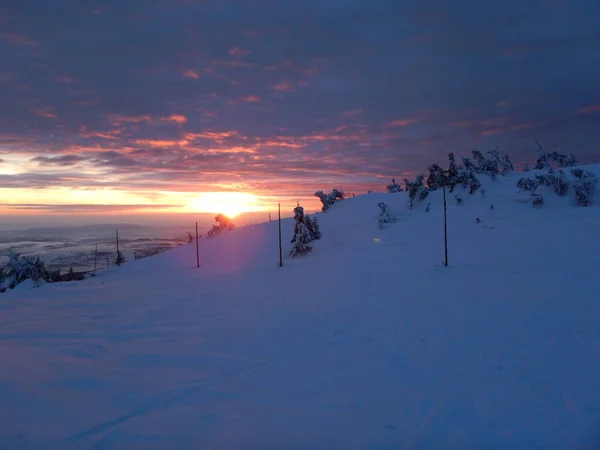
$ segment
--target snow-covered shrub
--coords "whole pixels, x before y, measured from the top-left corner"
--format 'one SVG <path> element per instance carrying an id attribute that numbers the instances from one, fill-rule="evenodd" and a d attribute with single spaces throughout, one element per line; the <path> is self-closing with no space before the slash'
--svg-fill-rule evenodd
<path id="1" fill-rule="evenodd" d="M 215 237 L 224 231 L 232 231 L 235 227 L 234 223 L 224 214 L 219 214 L 214 218 L 217 224 L 213 226 L 211 230 L 209 230 L 207 234 L 209 238 Z"/>
<path id="2" fill-rule="evenodd" d="M 455 198 L 457 205 L 462 205 L 464 201 L 462 197 L 458 195 L 455 195 Z"/>
<path id="3" fill-rule="evenodd" d="M 329 194 L 324 194 L 324 191 L 319 191 L 315 192 L 314 196 L 318 197 L 321 201 L 323 206 L 322 207 L 323 212 L 327 211 L 332 205 L 339 201 L 344 199 L 344 193 L 339 190 L 334 188 Z"/>
<path id="4" fill-rule="evenodd" d="M 533 170 L 530 164 L 528 163 L 526 163 L 523 168 L 523 172 L 529 172 Z"/>
<path id="5" fill-rule="evenodd" d="M 378 223 L 380 228 L 383 229 L 387 223 L 392 223 L 396 221 L 396 219 L 393 215 L 388 205 L 383 202 L 379 202 L 378 206 L 380 210 L 378 217 Z"/>
<path id="6" fill-rule="evenodd" d="M 443 169 L 437 164 L 432 164 L 428 166 L 429 175 L 427 179 L 427 186 L 430 191 L 434 191 L 441 187 L 443 183 L 444 179 Z"/>
<path id="7" fill-rule="evenodd" d="M 290 241 L 294 245 L 290 253 L 292 257 L 307 253 L 313 249 L 309 244 L 312 241 L 316 239 L 320 239 L 321 235 L 316 218 L 314 220 L 309 216 L 304 214 L 304 210 L 301 206 L 297 206 L 294 210 L 295 227 L 293 239 Z"/>
<path id="8" fill-rule="evenodd" d="M 34 285 L 38 285 L 42 282 L 49 279 L 49 274 L 44 264 L 39 257 L 27 256 L 22 257 L 18 254 L 14 253 L 10 253 L 8 262 L 3 270 L 3 277 L 1 289 L 13 289 L 19 284 L 28 279 L 33 280 Z"/>
<path id="9" fill-rule="evenodd" d="M 538 187 L 538 183 L 534 180 L 527 178 L 520 178 L 517 183 L 517 187 L 519 190 L 519 192 L 524 191 L 535 191 Z"/>
<path id="10" fill-rule="evenodd" d="M 555 172 L 551 167 L 546 174 L 536 174 L 536 179 L 539 185 L 542 185 L 551 188 L 556 194 L 560 196 L 564 196 L 568 194 L 569 188 L 569 183 L 563 171 L 561 170 Z"/>
<path id="11" fill-rule="evenodd" d="M 557 166 L 561 168 L 576 166 L 578 162 L 576 158 L 573 153 L 565 154 L 559 153 L 555 151 L 549 155 L 549 160 L 556 162 Z"/>
<path id="12" fill-rule="evenodd" d="M 393 178 L 391 184 L 387 185 L 387 189 L 388 193 L 394 193 L 401 192 L 402 190 L 401 186 L 396 183 L 395 178 Z"/>
<path id="13" fill-rule="evenodd" d="M 423 184 L 425 176 L 423 173 L 417 175 L 415 182 L 411 182 L 406 179 L 405 180 L 406 191 L 408 191 L 409 197 L 409 205 L 411 209 L 416 197 L 420 202 L 426 199 L 429 193 L 429 190 Z"/>
<path id="14" fill-rule="evenodd" d="M 311 240 L 310 232 L 307 227 L 303 222 L 298 222 L 296 225 L 295 234 L 292 242 L 294 245 L 289 254 L 293 257 L 311 252 L 312 248 L 309 244 Z"/>
<path id="15" fill-rule="evenodd" d="M 590 172 L 586 172 L 580 169 L 574 169 L 570 171 L 576 179 L 572 184 L 573 189 L 578 205 L 583 206 L 588 206 L 592 203 L 595 192 L 596 184 L 596 178 L 594 174 Z"/>
<path id="16" fill-rule="evenodd" d="M 540 194 L 534 192 L 534 193 L 531 194 L 532 204 L 535 207 L 539 207 L 543 205 L 544 203 L 543 196 Z"/>
<path id="17" fill-rule="evenodd" d="M 428 203 L 426 206 L 426 207 L 425 211 L 428 212 L 429 212 L 431 207 L 431 203 Z"/>
<path id="18" fill-rule="evenodd" d="M 317 218 L 309 215 L 304 215 L 304 223 L 309 231 L 310 237 L 311 235 L 311 240 L 317 240 L 322 237 L 322 233 L 321 233 Z"/>
<path id="19" fill-rule="evenodd" d="M 502 155 L 499 161 L 500 165 L 500 172 L 503 174 L 514 171 L 514 166 L 507 153 L 503 154 L 505 155 Z"/>
<path id="20" fill-rule="evenodd" d="M 538 151 L 537 149 L 538 156 L 534 165 L 533 168 L 538 170 L 541 169 L 549 168 L 550 166 L 548 160 L 548 158 L 540 143 L 536 142 L 538 146 Z"/>

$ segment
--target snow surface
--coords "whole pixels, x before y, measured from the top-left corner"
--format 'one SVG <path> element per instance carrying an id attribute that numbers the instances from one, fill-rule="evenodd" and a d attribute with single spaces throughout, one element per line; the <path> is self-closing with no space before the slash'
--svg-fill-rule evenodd
<path id="1" fill-rule="evenodd" d="M 323 237 L 306 257 L 288 258 L 294 221 L 283 221 L 285 266 L 277 267 L 277 222 L 241 228 L 211 240 L 200 240 L 202 268 L 196 269 L 194 244 L 104 271 L 88 281 L 31 287 L 28 283 L 0 296 L 0 449 L 512 449 L 585 449 L 600 445 L 600 304 L 598 296 L 600 207 L 572 207 L 572 199 L 546 196 L 546 204 L 538 210 L 531 207 L 528 194 L 516 194 L 517 174 L 485 183 L 487 194 L 468 196 L 460 207 L 448 196 L 450 268 L 443 267 L 441 191 L 408 211 L 406 193 L 367 195 L 346 199 L 319 217 Z M 399 220 L 380 231 L 377 224 L 378 203 L 385 200 Z"/>

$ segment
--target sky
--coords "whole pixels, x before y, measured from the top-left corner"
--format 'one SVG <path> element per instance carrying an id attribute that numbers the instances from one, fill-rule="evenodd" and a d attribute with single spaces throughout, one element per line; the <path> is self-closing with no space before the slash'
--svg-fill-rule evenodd
<path id="1" fill-rule="evenodd" d="M 210 0 L 17 0 L 0 2 L 0 214 L 16 216 L 154 214 L 219 210 L 274 211 L 280 201 L 286 211 L 298 201 L 315 210 L 318 201 L 312 193 L 337 187 L 359 194 L 424 170 L 432 162 L 444 162 L 449 151 L 465 156 L 473 149 L 507 151 L 517 166 L 535 158 L 537 140 L 548 151 L 574 152 L 582 163 L 599 160 L 600 98 L 600 3 L 596 0 L 481 1 L 477 0 Z"/>

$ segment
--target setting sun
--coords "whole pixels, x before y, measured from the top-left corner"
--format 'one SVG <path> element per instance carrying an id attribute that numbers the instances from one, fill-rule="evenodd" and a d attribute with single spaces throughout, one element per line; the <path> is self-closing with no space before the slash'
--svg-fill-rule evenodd
<path id="1" fill-rule="evenodd" d="M 254 194 L 238 192 L 207 192 L 198 194 L 196 198 L 192 200 L 186 209 L 203 213 L 222 213 L 232 218 L 244 213 L 264 211 L 264 207 L 260 205 L 260 199 Z"/>

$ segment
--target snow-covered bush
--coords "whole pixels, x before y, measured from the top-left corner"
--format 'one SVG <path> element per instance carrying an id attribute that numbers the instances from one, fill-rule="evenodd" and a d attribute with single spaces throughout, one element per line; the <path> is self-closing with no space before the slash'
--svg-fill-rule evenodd
<path id="1" fill-rule="evenodd" d="M 531 191 L 531 192 L 535 191 L 538 187 L 538 183 L 534 180 L 527 178 L 520 178 L 517 183 L 517 187 L 519 190 L 519 192 L 524 191 Z"/>
<path id="2" fill-rule="evenodd" d="M 402 190 L 401 186 L 396 183 L 395 178 L 393 178 L 391 184 L 387 185 L 387 189 L 388 193 L 394 193 L 401 192 Z"/>
<path id="3" fill-rule="evenodd" d="M 429 193 L 429 189 L 423 185 L 425 175 L 422 173 L 417 175 L 415 182 L 411 182 L 406 179 L 405 180 L 406 191 L 408 191 L 409 197 L 409 205 L 412 210 L 413 203 L 416 197 L 420 203 L 428 197 Z"/>
<path id="4" fill-rule="evenodd" d="M 464 201 L 462 197 L 458 195 L 455 195 L 455 198 L 457 205 L 462 205 Z"/>
<path id="5" fill-rule="evenodd" d="M 213 226 L 211 230 L 209 230 L 207 234 L 209 238 L 215 237 L 224 231 L 232 231 L 235 227 L 234 223 L 224 214 L 219 214 L 214 218 L 217 224 Z"/>
<path id="6" fill-rule="evenodd" d="M 583 206 L 588 206 L 593 202 L 596 186 L 596 178 L 594 174 L 590 172 L 586 172 L 580 169 L 574 169 L 570 171 L 576 179 L 572 184 L 573 189 L 578 205 Z"/>
<path id="7" fill-rule="evenodd" d="M 550 167 L 548 160 L 548 158 L 540 143 L 536 142 L 538 146 L 538 151 L 537 149 L 538 156 L 534 165 L 533 168 L 534 169 L 538 170 L 548 168 Z"/>
<path id="8" fill-rule="evenodd" d="M 555 151 L 549 155 L 548 159 L 555 162 L 559 168 L 572 167 L 578 164 L 577 160 L 573 153 L 565 154 L 559 153 Z"/>
<path id="9" fill-rule="evenodd" d="M 434 191 L 441 187 L 444 181 L 444 177 L 443 170 L 438 164 L 432 164 L 428 166 L 429 175 L 427 179 L 427 186 L 430 191 Z"/>
<path id="10" fill-rule="evenodd" d="M 304 215 L 304 222 L 309 231 L 310 237 L 311 235 L 311 240 L 319 240 L 322 236 L 318 222 L 317 218 L 309 215 Z"/>
<path id="11" fill-rule="evenodd" d="M 388 205 L 383 202 L 379 202 L 378 206 L 380 210 L 378 217 L 378 222 L 380 229 L 383 229 L 387 223 L 392 223 L 396 221 L 396 219 L 393 215 Z"/>
<path id="12" fill-rule="evenodd" d="M 3 290 L 7 288 L 13 289 L 19 284 L 28 279 L 33 280 L 35 286 L 40 284 L 40 283 L 49 279 L 49 274 L 44 264 L 39 257 L 27 256 L 22 257 L 18 254 L 14 253 L 10 253 L 8 262 L 3 270 L 3 278 L 0 287 Z"/>
<path id="13" fill-rule="evenodd" d="M 304 210 L 301 206 L 297 206 L 294 210 L 294 220 L 296 221 L 295 226 L 293 239 L 290 241 L 294 245 L 290 253 L 292 257 L 307 253 L 313 249 L 309 244 L 312 240 L 320 239 L 322 235 L 319 229 L 318 223 L 316 219 L 304 214 Z"/>
<path id="14" fill-rule="evenodd" d="M 534 192 L 534 193 L 531 194 L 532 204 L 535 207 L 539 207 L 543 205 L 544 203 L 543 196 L 540 194 Z"/>
<path id="15" fill-rule="evenodd" d="M 325 212 L 333 205 L 337 202 L 344 199 L 344 193 L 340 190 L 335 188 L 328 194 L 324 194 L 323 190 L 315 192 L 314 196 L 318 197 L 321 201 L 323 206 L 322 207 L 322 211 Z"/>
<path id="16" fill-rule="evenodd" d="M 296 224 L 296 229 L 293 241 L 294 245 L 289 254 L 293 257 L 311 252 L 312 248 L 309 244 L 311 240 L 310 232 L 304 223 L 300 222 Z"/>

